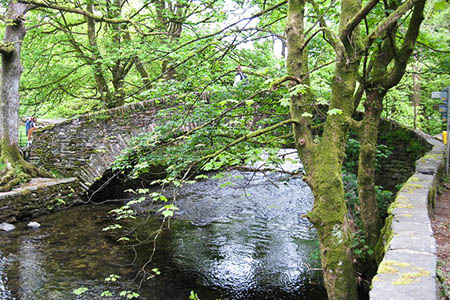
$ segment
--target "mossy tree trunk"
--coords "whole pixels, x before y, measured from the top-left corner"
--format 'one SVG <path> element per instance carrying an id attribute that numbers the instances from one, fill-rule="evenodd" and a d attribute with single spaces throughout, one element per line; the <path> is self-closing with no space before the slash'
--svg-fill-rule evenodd
<path id="1" fill-rule="evenodd" d="M 325 122 L 322 136 L 319 143 L 314 142 L 311 123 L 304 115 L 313 109 L 313 103 L 308 90 L 292 97 L 290 110 L 291 118 L 298 121 L 293 128 L 296 145 L 308 176 L 308 182 L 312 189 L 315 198 L 313 210 L 308 215 L 310 220 L 318 231 L 322 266 L 326 288 L 329 299 L 357 299 L 357 286 L 352 263 L 349 232 L 347 218 L 347 209 L 344 197 L 344 190 L 342 178 L 342 169 L 347 133 L 349 125 L 348 121 L 354 112 L 354 104 L 353 97 L 355 89 L 359 65 L 358 46 L 359 36 L 351 30 L 345 33 L 341 25 L 341 38 L 337 38 L 326 29 L 326 38 L 335 49 L 336 57 L 336 72 L 333 78 L 332 87 L 332 97 L 329 110 L 337 112 L 328 116 Z M 287 38 L 288 42 L 288 57 L 287 61 L 288 75 L 294 78 L 293 83 L 308 85 L 308 73 L 307 48 L 304 35 L 304 23 L 305 0 L 290 0 L 288 11 Z M 346 24 L 360 9 L 358 1 L 350 0 L 343 0 L 341 8 L 341 24 Z M 318 5 L 313 5 L 317 15 L 321 15 Z M 321 27 L 326 27 L 325 20 L 320 18 Z"/>
<path id="2" fill-rule="evenodd" d="M 24 24 L 24 16 L 28 9 L 28 5 L 10 1 L 8 5 L 8 10 L 5 18 L 7 21 L 3 43 L 0 47 L 0 52 L 2 56 L 2 83 L 0 107 L 0 119 L 2 132 L 0 132 L 0 158 L 6 167 L 0 174 L 0 191 L 10 190 L 14 186 L 22 182 L 27 180 L 33 176 L 45 174 L 24 160 L 21 155 L 18 148 L 18 129 L 19 119 L 18 115 L 19 107 L 19 83 L 23 68 L 20 59 L 21 47 L 26 31 Z"/>
<path id="3" fill-rule="evenodd" d="M 366 237 L 366 242 L 370 249 L 374 250 L 378 239 L 380 230 L 382 226 L 377 205 L 375 185 L 376 156 L 378 132 L 378 128 L 380 121 L 382 109 L 382 103 L 383 95 L 378 94 L 376 90 L 366 94 L 366 100 L 364 105 L 365 111 L 362 125 L 359 132 L 360 146 L 358 170 L 358 194 L 360 201 L 360 215 L 364 226 L 364 230 Z"/>
<path id="4" fill-rule="evenodd" d="M 399 31 L 400 23 L 394 23 L 386 29 L 382 44 L 377 47 L 377 51 L 374 52 L 367 70 L 371 70 L 364 79 L 363 77 L 366 96 L 364 116 L 359 131 L 359 137 L 361 146 L 360 151 L 358 169 L 358 189 L 361 211 L 361 218 L 366 236 L 368 246 L 374 250 L 379 236 L 379 232 L 381 228 L 381 222 L 377 206 L 375 183 L 376 155 L 376 150 L 378 135 L 378 125 L 380 121 L 383 105 L 383 99 L 389 89 L 398 84 L 405 72 L 408 61 L 413 51 L 423 17 L 423 12 L 426 0 L 419 0 L 414 5 L 413 12 L 402 44 L 398 48 L 395 41 Z M 398 10 L 400 7 L 396 1 L 386 2 L 385 10 Z"/>

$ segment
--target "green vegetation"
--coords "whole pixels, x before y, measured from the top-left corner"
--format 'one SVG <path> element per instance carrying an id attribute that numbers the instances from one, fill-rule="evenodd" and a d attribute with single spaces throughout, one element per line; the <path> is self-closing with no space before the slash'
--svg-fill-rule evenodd
<path id="1" fill-rule="evenodd" d="M 151 99 L 158 105 L 158 126 L 152 131 L 135 138 L 128 149 L 115 162 L 113 171 L 156 184 L 181 186 L 204 172 L 236 166 L 251 165 L 265 155 L 275 164 L 278 160 L 275 154 L 281 148 L 295 146 L 305 167 L 305 180 L 312 188 L 316 201 L 308 217 L 318 231 L 327 292 L 330 299 L 353 299 L 357 298 L 353 256 L 374 261 L 375 247 L 392 194 L 375 184 L 375 172 L 393 150 L 378 142 L 380 117 L 392 118 L 407 126 L 421 129 L 431 134 L 439 133 L 443 126 L 435 107 L 440 100 L 430 98 L 430 93 L 450 85 L 448 53 L 450 9 L 443 0 L 366 1 L 346 0 L 320 2 L 299 0 L 281 1 L 118 1 L 64 1 L 42 2 L 24 0 L 2 4 L 6 11 L 4 29 L 2 85 L 2 107 L 0 127 L 0 191 L 8 190 L 34 176 L 50 176 L 22 159 L 17 148 L 23 139 L 18 116 L 33 115 L 40 117 L 71 117 Z M 424 151 L 422 144 L 393 131 L 389 139 L 408 144 L 408 152 L 413 156 Z M 167 222 L 176 209 L 170 200 L 154 194 L 154 200 L 167 202 L 160 213 Z M 112 212 L 118 220 L 131 219 L 135 214 L 129 206 Z M 248 78 L 233 86 L 238 64 Z M 105 122 L 114 116 L 102 113 L 92 122 Z M 133 292 L 125 291 L 119 296 L 131 299 L 137 297 Z M 120 123 L 120 113 L 113 117 Z"/>

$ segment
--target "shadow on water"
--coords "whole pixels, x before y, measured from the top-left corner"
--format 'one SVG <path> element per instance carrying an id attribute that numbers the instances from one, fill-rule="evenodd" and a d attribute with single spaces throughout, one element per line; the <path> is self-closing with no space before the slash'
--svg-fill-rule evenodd
<path id="1" fill-rule="evenodd" d="M 142 299 L 188 299 L 190 291 L 194 290 L 202 300 L 217 299 L 326 299 L 320 271 L 313 269 L 318 267 L 316 234 L 307 220 L 300 217 L 312 207 L 311 193 L 305 183 L 299 178 L 272 173 L 269 177 L 247 173 L 230 172 L 223 178 L 206 180 L 184 188 L 178 196 L 176 204 L 180 209 L 179 214 L 171 222 L 171 227 L 159 237 L 156 252 L 151 263 L 151 268 L 158 268 L 162 274 L 144 282 L 139 292 Z M 153 250 L 151 246 L 139 248 L 138 259 L 132 264 L 134 252 L 120 245 L 101 229 L 112 223 L 107 213 L 114 205 L 77 207 L 37 219 L 43 226 L 36 230 L 28 230 L 20 223 L 14 232 L 0 232 L 0 299 L 37 299 L 106 299 L 99 296 L 102 291 L 109 290 L 115 293 L 126 289 L 136 290 L 136 284 L 127 285 L 126 281 L 134 278 L 138 269 L 147 259 Z M 144 230 L 152 231 L 158 228 L 162 219 L 155 214 L 146 223 Z M 120 275 L 122 280 L 111 285 L 103 280 L 111 274 Z M 80 296 L 72 294 L 73 289 L 84 287 L 90 289 Z M 143 211 L 156 208 L 153 204 L 147 207 L 139 207 Z M 249 183 L 248 177 L 254 179 Z"/>

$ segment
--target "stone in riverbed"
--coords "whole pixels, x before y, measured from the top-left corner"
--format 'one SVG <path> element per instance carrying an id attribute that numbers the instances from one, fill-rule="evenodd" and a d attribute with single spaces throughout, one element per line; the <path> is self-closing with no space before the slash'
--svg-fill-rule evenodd
<path id="1" fill-rule="evenodd" d="M 36 229 L 40 227 L 41 225 L 37 222 L 29 222 L 27 225 L 28 228 L 32 229 Z"/>
<path id="2" fill-rule="evenodd" d="M 0 230 L 7 231 L 11 231 L 15 229 L 15 226 L 13 224 L 9 224 L 9 223 L 4 222 L 0 224 Z"/>

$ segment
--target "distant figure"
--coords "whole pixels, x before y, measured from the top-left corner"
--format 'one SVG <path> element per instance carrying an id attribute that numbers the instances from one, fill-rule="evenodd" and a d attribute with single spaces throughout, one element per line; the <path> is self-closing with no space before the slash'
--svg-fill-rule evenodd
<path id="1" fill-rule="evenodd" d="M 32 117 L 28 117 L 26 120 L 25 125 L 25 134 L 28 138 L 28 133 L 31 127 L 32 121 Z"/>
<path id="2" fill-rule="evenodd" d="M 36 117 L 32 117 L 26 120 L 25 127 L 27 135 L 27 140 L 28 138 L 27 145 L 28 146 L 32 144 L 32 132 L 37 128 L 36 125 L 37 119 Z"/>
<path id="3" fill-rule="evenodd" d="M 248 76 L 243 73 L 241 68 L 242 67 L 238 66 L 236 68 L 236 75 L 235 77 L 233 86 L 235 87 L 241 84 L 242 81 L 244 81 L 244 84 L 249 83 L 247 82 L 247 78 Z"/>

